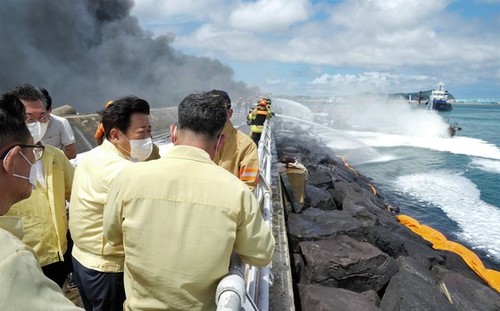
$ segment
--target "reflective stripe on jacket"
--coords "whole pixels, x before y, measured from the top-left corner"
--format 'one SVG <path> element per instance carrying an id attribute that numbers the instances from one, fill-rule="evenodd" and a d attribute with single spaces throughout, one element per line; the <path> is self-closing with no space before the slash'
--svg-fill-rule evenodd
<path id="1" fill-rule="evenodd" d="M 256 133 L 262 133 L 265 120 L 270 118 L 271 116 L 270 112 L 265 107 L 264 109 L 257 107 L 249 114 L 249 119 L 251 122 L 250 128 L 251 132 Z"/>
<path id="2" fill-rule="evenodd" d="M 216 164 L 224 168 L 236 176 L 248 186 L 252 191 L 258 183 L 259 165 L 256 145 L 249 136 L 234 128 L 230 120 L 228 121 L 225 126 L 222 133 L 224 134 L 224 142 L 219 152 L 213 160 Z"/>

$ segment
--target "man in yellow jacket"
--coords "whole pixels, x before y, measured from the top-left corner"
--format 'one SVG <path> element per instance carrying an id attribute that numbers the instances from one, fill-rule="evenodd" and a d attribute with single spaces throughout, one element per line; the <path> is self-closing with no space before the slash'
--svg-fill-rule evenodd
<path id="1" fill-rule="evenodd" d="M 2 287 L 0 291 L 0 310 L 81 310 L 65 297 L 57 285 L 43 274 L 34 251 L 20 240 L 23 236 L 23 222 L 18 216 L 4 216 L 9 210 L 13 204 L 29 197 L 35 182 L 33 164 L 44 154 L 44 146 L 33 145 L 33 140 L 24 120 L 24 106 L 15 95 L 5 95 L 0 98 L 0 189 L 0 246 L 0 283 Z"/>
<path id="2" fill-rule="evenodd" d="M 231 101 L 227 92 L 219 90 L 213 90 L 207 93 L 212 96 L 219 96 L 222 100 L 227 110 L 227 120 L 222 132 L 225 137 L 219 152 L 215 156 L 213 160 L 216 164 L 224 168 L 236 176 L 248 186 L 252 191 L 258 183 L 259 165 L 257 149 L 251 138 L 247 135 L 235 128 L 230 120 L 233 114 L 233 110 L 231 107 Z"/>
<path id="3" fill-rule="evenodd" d="M 136 97 L 130 96 L 114 101 L 101 112 L 104 137 L 102 144 L 89 151 L 79 163 L 76 169 L 70 205 L 70 229 L 74 244 L 72 252 L 74 270 L 73 275 L 86 309 L 107 311 L 122 310 L 125 297 L 123 281 L 124 257 L 122 245 L 111 246 L 103 236 L 103 212 L 105 203 L 109 200 L 108 191 L 116 176 L 126 167 L 134 162 L 143 161 L 151 155 L 153 147 L 151 136 L 151 128 L 149 120 L 150 108 L 146 101 Z"/>
<path id="4" fill-rule="evenodd" d="M 25 233 L 22 240 L 35 251 L 43 271 L 45 275 L 57 283 L 61 288 L 67 277 L 67 269 L 64 258 L 67 248 L 67 231 L 68 227 L 66 211 L 66 200 L 70 199 L 73 176 L 73 167 L 63 152 L 54 146 L 46 145 L 44 154 L 34 165 L 36 176 L 36 186 L 29 198 L 14 205 L 7 214 L 21 217 L 24 223 Z M 24 84 L 16 87 L 11 93 L 20 99 L 25 106 L 26 114 L 25 120 L 35 143 L 41 144 L 41 140 L 45 133 L 49 116 L 44 97 L 39 88 L 29 84 Z"/>
<path id="5" fill-rule="evenodd" d="M 212 161 L 223 139 L 222 130 L 227 120 L 227 109 L 218 98 L 205 93 L 188 95 L 178 106 L 178 125 L 171 127 L 173 147 L 166 156 L 158 160 L 127 166 L 116 178 L 111 188 L 104 211 L 103 228 L 105 238 L 116 247 L 123 246 L 125 254 L 125 289 L 127 298 L 124 308 L 130 310 L 215 310 L 215 295 L 217 284 L 228 272 L 231 253 L 236 252 L 243 261 L 252 265 L 263 266 L 270 262 L 274 248 L 274 238 L 264 221 L 255 198 L 247 186 L 236 177 Z"/>

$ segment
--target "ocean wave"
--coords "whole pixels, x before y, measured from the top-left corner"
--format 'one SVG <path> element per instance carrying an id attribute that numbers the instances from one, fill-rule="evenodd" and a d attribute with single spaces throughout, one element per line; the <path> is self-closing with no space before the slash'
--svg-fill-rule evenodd
<path id="1" fill-rule="evenodd" d="M 380 133 L 374 132 L 363 132 L 349 131 L 348 134 L 354 137 L 371 147 L 389 147 L 406 146 L 422 148 L 451 153 L 491 159 L 500 160 L 500 149 L 495 145 L 483 140 L 463 136 L 459 136 L 451 138 L 433 137 L 421 137 Z"/>
<path id="2" fill-rule="evenodd" d="M 483 251 L 500 262 L 500 240 L 497 239 L 500 234 L 500 208 L 485 202 L 480 199 L 480 191 L 475 184 L 460 173 L 444 170 L 430 173 L 420 173 L 401 176 L 396 179 L 394 183 L 395 188 L 423 203 L 435 206 L 439 208 L 452 220 L 457 223 L 460 231 L 455 233 L 458 237 L 474 248 Z"/>
<path id="3" fill-rule="evenodd" d="M 473 158 L 471 162 L 471 166 L 478 169 L 482 170 L 486 172 L 500 174 L 500 161 L 480 158 Z"/>

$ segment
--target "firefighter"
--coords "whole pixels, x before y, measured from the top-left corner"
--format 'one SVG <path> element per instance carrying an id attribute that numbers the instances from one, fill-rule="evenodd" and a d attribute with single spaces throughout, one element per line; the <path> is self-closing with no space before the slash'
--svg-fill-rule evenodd
<path id="1" fill-rule="evenodd" d="M 213 96 L 218 96 L 224 104 L 227 110 L 227 120 L 222 132 L 224 136 L 224 141 L 220 150 L 215 156 L 213 160 L 216 164 L 224 168 L 236 176 L 248 186 L 252 190 L 255 188 L 258 182 L 259 164 L 258 160 L 257 149 L 251 138 L 247 135 L 235 128 L 230 120 L 233 114 L 233 110 L 231 107 L 231 101 L 227 92 L 219 90 L 213 90 L 206 93 Z"/>
<path id="2" fill-rule="evenodd" d="M 262 133 L 264 122 L 272 117 L 272 113 L 268 107 L 268 105 L 265 99 L 260 99 L 257 105 L 248 116 L 250 123 L 251 137 L 257 146 Z"/>

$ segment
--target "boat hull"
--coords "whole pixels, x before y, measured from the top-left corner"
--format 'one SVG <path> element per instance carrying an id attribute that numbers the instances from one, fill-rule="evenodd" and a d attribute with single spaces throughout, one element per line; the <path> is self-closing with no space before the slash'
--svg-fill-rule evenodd
<path id="1" fill-rule="evenodd" d="M 439 111 L 450 111 L 453 109 L 452 104 L 447 102 L 443 100 L 434 100 L 432 104 L 432 109 Z"/>

